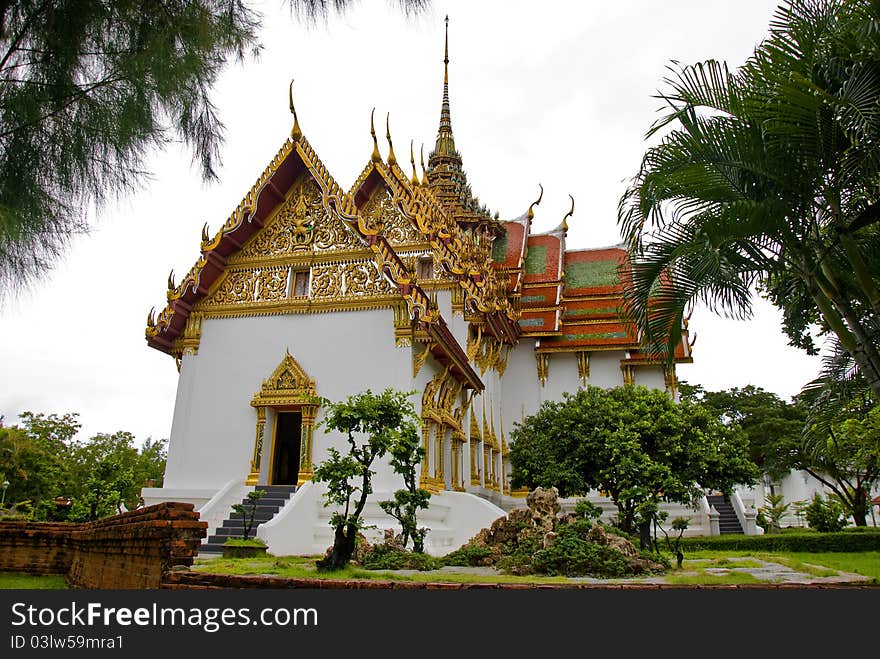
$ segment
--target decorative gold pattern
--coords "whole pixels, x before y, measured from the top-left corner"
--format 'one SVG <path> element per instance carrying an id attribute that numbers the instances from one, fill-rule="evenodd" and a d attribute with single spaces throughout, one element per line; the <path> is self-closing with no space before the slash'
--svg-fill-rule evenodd
<path id="1" fill-rule="evenodd" d="M 665 365 L 663 369 L 665 389 L 674 399 L 677 387 L 677 379 L 674 365 L 671 367 Z"/>
<path id="2" fill-rule="evenodd" d="M 188 316 L 184 332 L 175 342 L 175 349 L 181 356 L 186 354 L 195 355 L 198 353 L 203 319 L 203 315 L 195 311 Z"/>
<path id="3" fill-rule="evenodd" d="M 580 351 L 576 353 L 578 373 L 580 379 L 583 386 L 586 387 L 588 383 L 590 372 L 590 353 L 585 351 Z"/>
<path id="4" fill-rule="evenodd" d="M 308 248 L 314 238 L 316 225 L 326 224 L 325 219 L 330 219 L 323 206 L 321 191 L 313 180 L 304 176 L 293 186 L 287 199 L 281 206 L 274 216 L 241 250 L 228 261 L 233 264 L 255 260 L 263 260 L 286 256 Z"/>
<path id="5" fill-rule="evenodd" d="M 630 386 L 634 385 L 635 378 L 634 369 L 631 365 L 627 364 L 621 364 L 621 368 L 623 380 L 625 386 Z"/>
<path id="6" fill-rule="evenodd" d="M 259 477 L 260 465 L 263 447 L 266 419 L 266 407 L 257 407 L 257 413 L 258 417 L 257 422 L 254 450 L 253 456 L 251 462 L 251 469 L 246 481 L 246 485 L 257 485 Z"/>
<path id="7" fill-rule="evenodd" d="M 542 352 L 540 353 L 536 353 L 537 373 L 538 378 L 542 386 L 545 385 L 548 378 L 549 370 L 549 354 Z"/>

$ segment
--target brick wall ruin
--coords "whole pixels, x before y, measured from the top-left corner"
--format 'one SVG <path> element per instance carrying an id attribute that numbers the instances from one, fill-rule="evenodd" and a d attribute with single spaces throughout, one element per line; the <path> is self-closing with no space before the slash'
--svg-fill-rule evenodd
<path id="1" fill-rule="evenodd" d="M 191 503 L 166 502 L 83 524 L 10 521 L 0 522 L 0 571 L 21 572 L 33 574 L 65 574 L 70 587 L 93 589 L 148 589 L 161 587 L 166 575 L 176 566 L 191 567 L 208 524 L 199 520 L 199 516 Z"/>

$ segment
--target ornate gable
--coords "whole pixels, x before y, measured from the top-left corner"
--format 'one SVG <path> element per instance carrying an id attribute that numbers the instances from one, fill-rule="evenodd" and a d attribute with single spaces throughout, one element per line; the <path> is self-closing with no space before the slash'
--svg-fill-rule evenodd
<path id="1" fill-rule="evenodd" d="M 255 407 L 279 407 L 293 405 L 315 405 L 317 397 L 315 383 L 293 357 L 288 350 L 281 362 L 269 378 L 263 381 L 260 391 L 253 397 L 251 405 Z"/>
<path id="2" fill-rule="evenodd" d="M 428 248 L 428 242 L 412 221 L 394 207 L 391 196 L 383 186 L 377 186 L 367 201 L 359 210 L 366 221 L 374 223 L 394 248 Z"/>

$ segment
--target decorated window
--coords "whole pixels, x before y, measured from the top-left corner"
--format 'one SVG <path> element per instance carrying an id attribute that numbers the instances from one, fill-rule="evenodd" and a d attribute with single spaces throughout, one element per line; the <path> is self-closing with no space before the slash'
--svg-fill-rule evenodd
<path id="1" fill-rule="evenodd" d="M 302 270 L 300 271 L 295 271 L 293 275 L 293 297 L 308 297 L 309 293 L 309 270 Z"/>

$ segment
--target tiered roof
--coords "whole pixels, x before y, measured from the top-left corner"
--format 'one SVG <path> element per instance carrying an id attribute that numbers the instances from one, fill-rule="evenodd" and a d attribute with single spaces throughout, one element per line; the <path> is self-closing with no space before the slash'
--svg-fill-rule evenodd
<path id="1" fill-rule="evenodd" d="M 407 226 L 396 226 L 412 243 L 428 247 L 450 280 L 461 289 L 466 317 L 502 344 L 513 346 L 523 337 L 533 337 L 537 352 L 587 352 L 607 350 L 627 350 L 625 361 L 636 365 L 661 361 L 641 351 L 636 328 L 621 315 L 623 296 L 621 277 L 628 265 L 626 250 L 620 245 L 605 248 L 568 250 L 566 246 L 567 221 L 573 214 L 575 201 L 556 229 L 543 233 L 531 233 L 535 206 L 540 204 L 544 190 L 520 217 L 502 223 L 491 216 L 472 194 L 452 132 L 448 84 L 448 17 L 442 105 L 437 140 L 421 179 L 417 175 L 411 146 L 412 176 L 406 174 L 396 159 L 386 118 L 387 159 L 381 158 L 371 116 L 373 152 L 361 174 L 347 194 L 340 188 L 303 135 L 291 100 L 294 123 L 291 135 L 239 205 L 212 239 L 204 228 L 200 258 L 178 285 L 169 275 L 166 308 L 157 316 L 149 312 L 146 333 L 148 345 L 178 357 L 194 339 L 191 318 L 194 308 L 221 284 L 229 259 L 237 255 L 282 205 L 293 185 L 305 174 L 319 186 L 322 207 L 347 227 L 348 239 L 373 256 L 380 271 L 405 302 L 410 319 L 427 335 L 430 352 L 466 387 L 480 390 L 484 387 L 411 264 L 404 262 L 381 219 L 377 221 L 370 206 L 377 195 L 386 195 L 387 209 Z M 686 328 L 674 360 L 691 361 Z"/>

